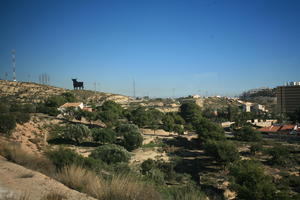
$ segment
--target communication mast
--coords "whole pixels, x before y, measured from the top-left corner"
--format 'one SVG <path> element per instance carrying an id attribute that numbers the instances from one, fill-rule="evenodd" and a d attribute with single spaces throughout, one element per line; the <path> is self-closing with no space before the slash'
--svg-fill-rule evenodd
<path id="1" fill-rule="evenodd" d="M 135 79 L 133 79 L 133 98 L 135 99 L 136 98 L 136 94 L 135 83 Z"/>
<path id="2" fill-rule="evenodd" d="M 16 51 L 13 49 L 11 53 L 12 57 L 12 61 L 13 73 L 13 81 L 16 82 L 17 81 L 16 78 Z"/>

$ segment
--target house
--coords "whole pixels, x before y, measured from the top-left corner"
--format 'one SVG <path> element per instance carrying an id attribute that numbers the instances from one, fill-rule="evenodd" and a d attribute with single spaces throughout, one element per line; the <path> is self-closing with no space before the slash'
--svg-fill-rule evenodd
<path id="1" fill-rule="evenodd" d="M 75 110 L 82 109 L 84 108 L 84 106 L 82 102 L 73 102 L 71 103 L 66 103 L 59 107 L 58 110 L 62 112 L 63 112 L 68 108 L 75 108 Z"/>
<path id="2" fill-rule="evenodd" d="M 264 127 L 257 130 L 263 133 L 267 133 L 267 134 L 271 133 L 275 134 L 273 133 L 284 135 L 292 134 L 296 135 L 294 134 L 299 134 L 300 136 L 300 127 L 297 125 L 275 125 L 268 127 Z"/>
<path id="3" fill-rule="evenodd" d="M 268 133 L 266 134 L 271 133 L 276 133 L 280 130 L 281 126 L 282 125 L 273 125 L 269 127 L 264 127 L 257 130 L 263 133 Z"/>
<path id="4" fill-rule="evenodd" d="M 241 106 L 243 111 L 246 112 L 251 112 L 251 109 L 253 104 L 249 102 L 244 102 Z"/>

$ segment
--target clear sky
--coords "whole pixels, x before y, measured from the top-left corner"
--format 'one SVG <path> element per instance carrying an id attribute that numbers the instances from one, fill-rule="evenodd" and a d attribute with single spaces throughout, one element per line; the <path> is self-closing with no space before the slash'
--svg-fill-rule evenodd
<path id="1" fill-rule="evenodd" d="M 12 75 L 10 51 L 16 49 L 17 80 L 27 81 L 30 73 L 30 80 L 38 81 L 38 75 L 42 73 L 50 74 L 50 81 L 52 85 L 68 88 L 72 87 L 71 77 L 77 77 L 80 81 L 84 81 L 87 88 L 93 89 L 93 83 L 98 82 L 102 91 L 129 95 L 133 94 L 132 83 L 135 78 L 137 96 L 166 97 L 171 95 L 180 96 L 192 94 L 225 95 L 236 95 L 245 90 L 264 86 L 273 87 L 280 85 L 287 81 L 300 81 L 300 0 L 96 0 L 35 0 L 0 0 L 0 77 L 4 78 L 4 73 L 8 71 L 10 79 Z"/>

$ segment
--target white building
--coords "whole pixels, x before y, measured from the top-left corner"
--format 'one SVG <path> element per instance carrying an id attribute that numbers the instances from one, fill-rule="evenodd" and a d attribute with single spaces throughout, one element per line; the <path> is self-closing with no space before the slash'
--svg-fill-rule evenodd
<path id="1" fill-rule="evenodd" d="M 62 112 L 66 110 L 68 108 L 75 108 L 75 110 L 82 109 L 84 108 L 84 104 L 81 102 L 75 102 L 73 103 L 66 103 L 59 107 L 58 110 Z"/>

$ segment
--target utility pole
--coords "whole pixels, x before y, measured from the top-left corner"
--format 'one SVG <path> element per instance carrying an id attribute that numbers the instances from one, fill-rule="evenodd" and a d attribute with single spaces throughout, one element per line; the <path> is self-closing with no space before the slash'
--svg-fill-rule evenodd
<path id="1" fill-rule="evenodd" d="M 94 84 L 94 91 L 96 95 L 97 86 L 97 83 L 96 82 L 92 83 Z"/>
<path id="2" fill-rule="evenodd" d="M 174 100 L 175 96 L 175 88 L 172 88 L 172 97 Z"/>
<path id="3" fill-rule="evenodd" d="M 98 91 L 101 92 L 101 85 L 98 81 L 97 85 L 98 87 Z"/>
<path id="4" fill-rule="evenodd" d="M 135 100 L 136 96 L 136 92 L 135 83 L 135 79 L 133 79 L 133 97 Z"/>
<path id="5" fill-rule="evenodd" d="M 13 74 L 13 81 L 16 82 L 17 81 L 16 78 L 16 51 L 13 49 L 11 53 L 12 58 L 12 62 Z"/>

